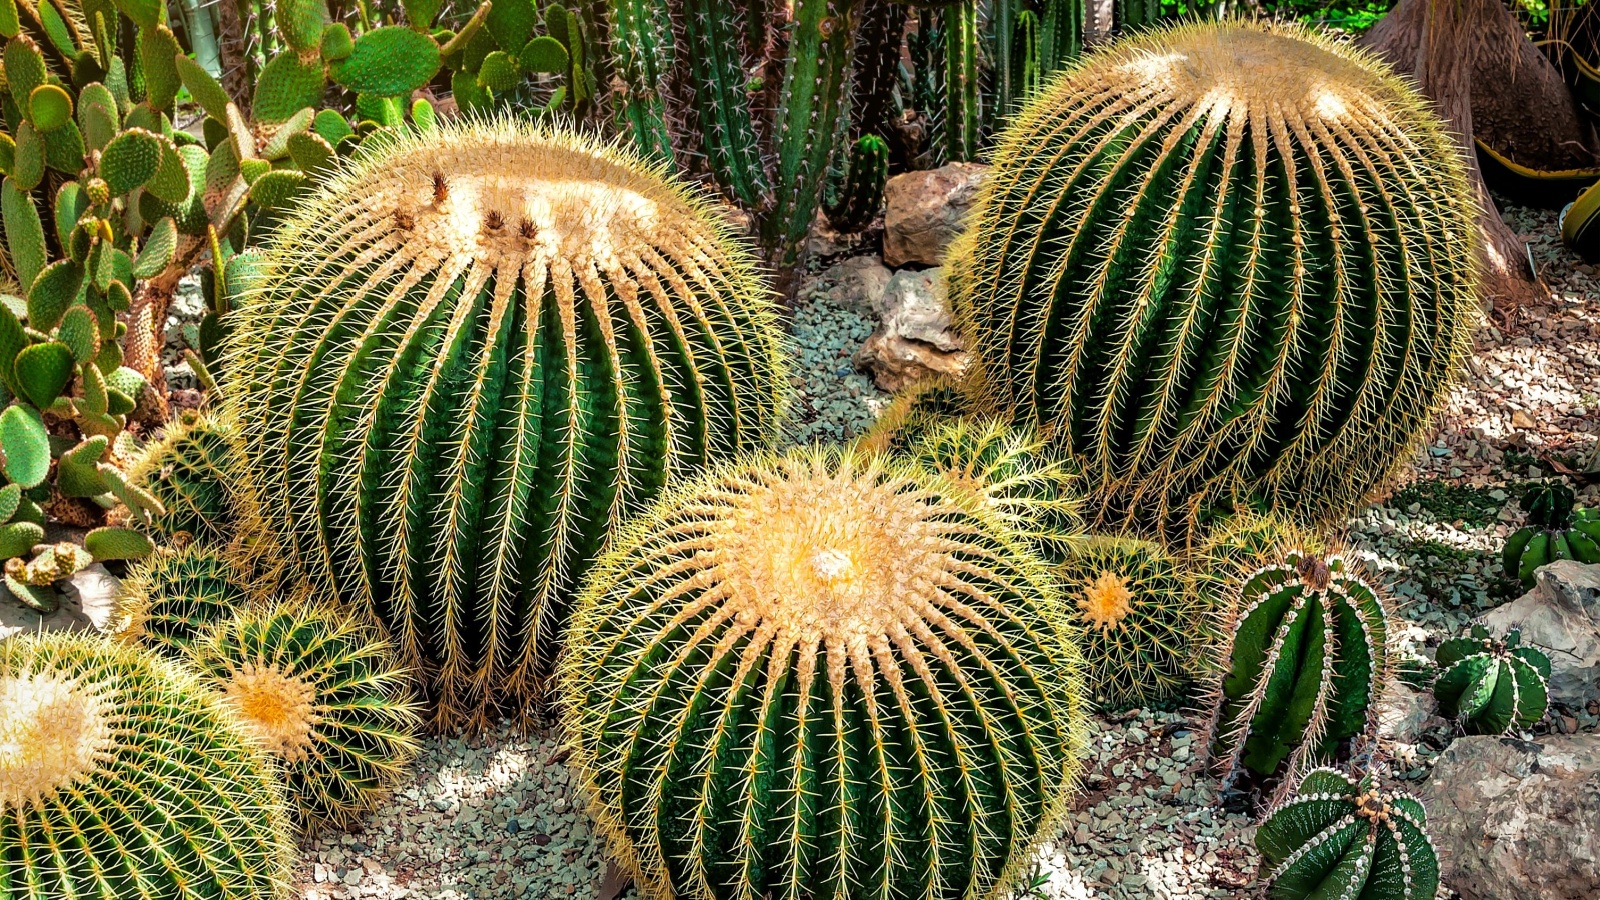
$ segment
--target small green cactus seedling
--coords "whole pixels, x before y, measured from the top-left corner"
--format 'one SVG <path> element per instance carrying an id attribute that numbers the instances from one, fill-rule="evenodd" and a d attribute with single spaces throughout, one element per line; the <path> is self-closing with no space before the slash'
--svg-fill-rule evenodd
<path id="1" fill-rule="evenodd" d="M 17 635 L 0 643 L 0 896 L 22 900 L 120 900 L 140 896 L 190 900 L 262 900 L 286 895 L 293 848 L 276 773 L 221 698 L 184 667 L 138 648 L 91 635 Z"/>
<path id="2" fill-rule="evenodd" d="M 1126 537 L 1098 536 L 1077 541 L 1055 571 L 1070 616 L 1078 629 L 1092 695 L 1097 704 L 1114 709 L 1168 700 L 1192 677 L 1198 655 L 1214 638 L 1216 616 L 1185 578 L 1181 564 L 1158 543 Z"/>
<path id="3" fill-rule="evenodd" d="M 1533 588 L 1537 569 L 1559 560 L 1574 560 L 1585 564 L 1600 563 L 1600 512 L 1576 506 L 1576 496 L 1570 488 L 1558 482 L 1546 482 L 1531 487 L 1520 502 L 1527 515 L 1527 524 L 1508 538 L 1502 553 L 1502 566 L 1507 577 L 1518 577 L 1525 588 Z"/>
<path id="4" fill-rule="evenodd" d="M 123 582 L 115 610 L 113 631 L 129 640 L 136 639 L 165 652 L 179 656 L 200 633 L 254 601 L 261 594 L 252 584 L 248 567 L 234 554 L 200 543 L 191 543 L 180 549 L 162 548 L 138 564 Z"/>
<path id="5" fill-rule="evenodd" d="M 1548 703 L 1548 681 L 1551 671 L 1551 662 L 1547 655 L 1536 648 L 1520 645 L 1520 631 L 1512 629 L 1501 639 L 1495 639 L 1485 627 L 1474 624 L 1469 636 L 1445 640 L 1437 649 L 1435 661 L 1439 671 L 1433 686 L 1441 715 L 1455 718 L 1465 732 L 1471 734 L 1505 735 L 1530 727 L 1544 716 Z"/>
<path id="6" fill-rule="evenodd" d="M 259 506 L 236 425 L 227 416 L 190 414 L 169 425 L 163 437 L 147 446 L 129 470 L 130 482 L 160 501 L 164 511 L 150 518 L 149 529 L 165 540 L 193 539 L 219 546 L 229 543 L 244 529 L 252 527 L 260 520 Z"/>
<path id="7" fill-rule="evenodd" d="M 1254 836 L 1273 900 L 1309 900 L 1316 897 L 1343 900 L 1433 900 L 1439 888 L 1440 876 L 1438 855 L 1425 829 L 1426 813 L 1422 803 L 1409 795 L 1385 793 L 1374 787 L 1370 777 L 1359 781 L 1335 769 L 1316 768 L 1305 774 L 1295 795 L 1271 810 Z"/>
<path id="8" fill-rule="evenodd" d="M 292 600 L 260 603 L 219 621 L 189 647 L 189 661 L 217 688 L 265 748 L 282 763 L 290 802 L 303 824 L 346 826 L 371 809 L 390 792 L 417 751 L 422 724 L 419 705 L 413 702 L 409 676 L 395 666 L 393 646 L 346 612 L 316 601 L 304 590 Z"/>
<path id="9" fill-rule="evenodd" d="M 1078 774 L 1086 712 L 1079 657 L 1045 567 L 977 496 L 903 462 L 857 449 L 799 449 L 786 455 L 746 458 L 679 486 L 623 532 L 587 584 L 563 659 L 560 694 L 574 762 L 613 853 L 648 898 L 860 897 L 997 898 L 1025 871 L 1034 843 L 1058 824 Z"/>
<path id="10" fill-rule="evenodd" d="M 1262 777 L 1277 775 L 1286 760 L 1291 773 L 1306 759 L 1331 759 L 1341 742 L 1366 732 L 1370 706 L 1375 702 L 1387 672 L 1387 612 L 1377 592 L 1357 574 L 1353 562 L 1338 554 L 1325 557 L 1293 550 L 1279 562 L 1249 573 L 1240 584 L 1232 622 L 1225 630 L 1224 670 L 1213 699 L 1210 754 L 1231 784 L 1241 766 Z"/>

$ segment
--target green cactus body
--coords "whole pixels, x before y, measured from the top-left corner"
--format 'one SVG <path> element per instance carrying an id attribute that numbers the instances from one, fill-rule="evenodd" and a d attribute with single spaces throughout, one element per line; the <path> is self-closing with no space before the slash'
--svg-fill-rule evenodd
<path id="1" fill-rule="evenodd" d="M 870 134 L 887 135 L 892 124 L 891 118 L 902 61 L 908 7 L 897 0 L 860 0 L 858 11 L 860 22 L 856 36 L 855 64 L 852 81 L 850 105 L 850 134 L 857 138 Z"/>
<path id="2" fill-rule="evenodd" d="M 771 206 L 770 187 L 754 118 L 750 113 L 749 79 L 742 53 L 742 30 L 746 17 L 759 14 L 759 7 L 748 8 L 715 0 L 684 0 L 682 21 L 687 44 L 686 54 L 692 75 L 692 93 L 702 146 L 715 183 L 746 208 L 756 210 Z"/>
<path id="3" fill-rule="evenodd" d="M 945 41 L 944 64 L 945 103 L 943 118 L 945 161 L 970 161 L 977 157 L 982 113 L 980 97 L 978 0 L 956 0 L 940 9 L 943 20 L 942 33 Z"/>
<path id="4" fill-rule="evenodd" d="M 1572 560 L 1586 564 L 1600 563 L 1600 512 L 1575 506 L 1576 497 L 1571 489 L 1560 483 L 1552 482 L 1533 486 L 1522 499 L 1521 504 L 1527 514 L 1527 524 L 1508 538 L 1502 552 L 1502 568 L 1507 577 L 1517 577 L 1526 588 L 1534 587 L 1537 569 L 1559 560 Z"/>
<path id="5" fill-rule="evenodd" d="M 1067 556 L 1054 570 L 1070 615 L 1079 632 L 1090 691 L 1097 705 L 1115 710 L 1169 700 L 1192 678 L 1197 657 L 1214 636 L 1216 615 L 1185 579 L 1181 564 L 1158 543 L 1126 537 L 1096 536 L 1076 542 Z"/>
<path id="6" fill-rule="evenodd" d="M 113 630 L 127 639 L 137 639 L 166 652 L 181 653 L 203 632 L 253 601 L 260 593 L 252 584 L 250 568 L 234 554 L 196 542 L 179 549 L 159 551 L 137 565 L 123 582 L 117 602 Z"/>
<path id="7" fill-rule="evenodd" d="M 1226 668 L 1216 691 L 1210 753 L 1231 782 L 1241 766 L 1263 777 L 1275 775 L 1286 760 L 1292 773 L 1304 759 L 1329 759 L 1341 742 L 1363 733 L 1387 671 L 1387 612 L 1378 594 L 1354 572 L 1351 562 L 1338 555 L 1322 558 L 1293 550 L 1279 563 L 1262 568 L 1242 579 L 1232 624 L 1224 633 L 1230 645 L 1224 655 Z"/>
<path id="8" fill-rule="evenodd" d="M 200 674 L 219 690 L 266 750 L 282 762 L 289 802 L 303 825 L 347 826 L 388 796 L 418 751 L 422 723 L 419 705 L 413 702 L 410 677 L 396 666 L 393 646 L 349 614 L 316 601 L 304 591 L 298 597 L 242 610 L 215 625 L 190 646 L 189 659 Z"/>
<path id="9" fill-rule="evenodd" d="M 227 366 L 265 507 L 309 574 L 356 608 L 371 609 L 388 627 L 408 668 L 428 672 L 441 728 L 482 724 L 497 699 L 518 716 L 537 695 L 575 584 L 616 522 L 651 499 L 670 475 L 765 443 L 776 434 L 786 389 L 774 308 L 750 261 L 703 202 L 632 156 L 571 135 L 503 122 L 440 126 L 430 134 L 399 137 L 330 179 L 283 227 L 263 256 L 261 290 L 244 299 Z"/>
<path id="10" fill-rule="evenodd" d="M 1467 734 L 1507 735 L 1528 728 L 1543 717 L 1549 702 L 1548 681 L 1551 671 L 1551 662 L 1547 655 L 1536 648 L 1520 645 L 1520 631 L 1512 629 L 1501 639 L 1496 639 L 1482 625 L 1473 625 L 1470 636 L 1445 640 L 1437 649 L 1435 660 L 1439 672 L 1433 687 L 1441 715 L 1456 719 Z"/>
<path id="11" fill-rule="evenodd" d="M 67 897 L 119 900 L 134 896 L 168 897 L 177 900 L 257 900 L 287 896 L 292 846 L 275 772 L 225 705 L 188 670 L 139 649 L 92 635 L 20 635 L 0 642 L 0 780 L 0 896 L 29 900 Z"/>
<path id="12" fill-rule="evenodd" d="M 614 100 L 619 130 L 632 136 L 633 145 L 647 158 L 666 163 L 674 160 L 671 136 L 668 128 L 663 86 L 676 61 L 673 30 L 666 4 L 653 0 L 607 0 L 611 37 L 610 46 L 614 70 L 620 80 L 622 94 Z"/>
<path id="13" fill-rule="evenodd" d="M 151 518 L 151 531 L 169 540 L 185 535 L 208 544 L 224 545 L 260 520 L 260 512 L 236 424 L 226 417 L 207 414 L 172 423 L 161 439 L 147 446 L 128 472 L 130 481 L 159 500 L 165 512 Z"/>
<path id="14" fill-rule="evenodd" d="M 1036 96 L 999 141 L 989 181 L 981 188 L 966 234 L 951 251 L 950 292 L 994 404 L 1042 427 L 1082 462 L 1105 521 L 1146 520 L 1184 525 L 1216 503 L 1262 504 L 1311 523 L 1341 518 L 1408 456 L 1459 370 L 1478 311 L 1473 270 L 1476 205 L 1453 141 L 1417 94 L 1370 57 L 1335 40 L 1295 27 L 1226 22 L 1194 24 L 1138 35 L 1072 66 Z"/>
<path id="15" fill-rule="evenodd" d="M 888 175 L 888 145 L 876 135 L 864 135 L 852 146 L 844 182 L 838 191 L 825 205 L 825 211 L 830 225 L 840 232 L 860 231 L 869 225 L 882 207 L 884 190 Z"/>
<path id="16" fill-rule="evenodd" d="M 787 455 L 748 458 L 678 487 L 623 533 L 590 578 L 562 662 L 563 719 L 591 806 L 614 854 L 647 898 L 853 898 L 858 897 L 999 898 L 1067 809 L 1084 745 L 1080 661 L 1043 565 L 972 495 L 915 468 L 858 450 L 800 449 Z"/>
<path id="17" fill-rule="evenodd" d="M 1309 900 L 1314 897 L 1353 900 L 1432 900 L 1440 887 L 1438 855 L 1425 829 L 1426 813 L 1422 803 L 1410 795 L 1379 792 L 1368 779 L 1358 781 L 1335 769 L 1317 768 L 1305 773 L 1294 796 L 1271 810 L 1255 834 L 1255 845 L 1262 856 L 1272 900 Z"/>

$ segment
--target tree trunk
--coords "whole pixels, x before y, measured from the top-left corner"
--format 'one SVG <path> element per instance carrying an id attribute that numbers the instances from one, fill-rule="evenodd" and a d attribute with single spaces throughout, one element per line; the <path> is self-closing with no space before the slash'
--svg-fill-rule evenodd
<path id="1" fill-rule="evenodd" d="M 1519 305 L 1545 298 L 1549 290 L 1529 267 L 1526 246 L 1503 221 L 1483 179 L 1472 140 L 1480 113 L 1488 142 L 1498 147 L 1524 151 L 1517 161 L 1537 166 L 1536 153 L 1557 154 L 1564 143 L 1575 141 L 1579 153 L 1588 153 L 1574 103 L 1558 73 L 1527 39 L 1518 22 L 1498 0 L 1403 0 L 1363 38 L 1363 43 L 1403 73 L 1412 75 L 1456 136 L 1479 195 L 1483 249 L 1483 289 L 1486 302 Z"/>

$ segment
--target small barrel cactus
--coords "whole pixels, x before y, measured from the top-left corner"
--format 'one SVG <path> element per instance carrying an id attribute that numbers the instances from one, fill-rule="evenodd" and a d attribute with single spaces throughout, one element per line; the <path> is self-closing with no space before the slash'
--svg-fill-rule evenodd
<path id="1" fill-rule="evenodd" d="M 749 257 L 705 202 L 631 155 L 581 137 L 503 121 L 451 125 L 389 141 L 332 177 L 283 226 L 263 257 L 260 288 L 243 302 L 227 368 L 268 513 L 314 582 L 330 584 L 351 607 L 372 610 L 391 632 L 406 667 L 428 673 L 440 728 L 482 725 L 495 707 L 522 716 L 543 688 L 576 580 L 598 553 L 611 527 L 655 496 L 670 475 L 762 445 L 777 434 L 786 388 L 775 309 Z"/>
<path id="2" fill-rule="evenodd" d="M 260 592 L 253 586 L 248 569 L 234 554 L 203 544 L 191 543 L 179 549 L 162 548 L 136 566 L 124 581 L 116 606 L 113 630 L 125 638 L 137 639 L 161 651 L 180 655 L 201 633 L 257 598 Z"/>
<path id="3" fill-rule="evenodd" d="M 1214 506 L 1262 504 L 1307 522 L 1334 521 L 1353 509 L 1403 461 L 1450 390 L 1479 314 L 1475 283 L 1476 203 L 1453 139 L 1417 92 L 1368 54 L 1305 28 L 1225 20 L 1139 33 L 1071 66 L 1032 99 L 998 141 L 991 176 L 978 195 L 967 232 L 951 251 L 950 290 L 976 364 L 997 405 L 1045 429 L 1081 462 L 1104 521 L 1121 522 L 1128 513 L 1180 530 Z"/>
<path id="4" fill-rule="evenodd" d="M 149 528 L 167 541 L 184 536 L 214 545 L 226 545 L 238 535 L 242 527 L 253 527 L 261 515 L 236 424 L 227 416 L 189 414 L 169 426 L 164 436 L 146 447 L 130 470 L 129 481 L 160 501 L 164 511 L 150 517 Z"/>
<path id="5" fill-rule="evenodd" d="M 345 826 L 376 806 L 392 789 L 417 751 L 422 722 L 418 706 L 413 700 L 410 677 L 395 665 L 393 646 L 347 612 L 316 601 L 304 592 L 289 601 L 261 603 L 222 620 L 189 646 L 189 658 L 197 670 L 222 693 L 266 749 L 282 763 L 291 804 L 303 824 Z"/>
<path id="6" fill-rule="evenodd" d="M 1325 558 L 1293 550 L 1280 562 L 1250 573 L 1241 584 L 1231 626 L 1225 629 L 1224 671 L 1215 691 L 1210 753 L 1232 783 L 1241 766 L 1264 778 L 1276 774 L 1286 759 L 1292 772 L 1307 758 L 1328 759 L 1342 742 L 1364 733 L 1387 671 L 1387 611 L 1377 592 L 1355 572 L 1354 562 L 1336 554 Z"/>
<path id="7" fill-rule="evenodd" d="M 585 589 L 562 662 L 563 719 L 592 809 L 612 847 L 646 897 L 712 898 L 906 896 L 934 898 L 995 898 L 1063 813 L 1079 770 L 1085 715 L 1079 656 L 1043 563 L 974 494 L 893 458 L 857 450 L 803 449 L 731 464 L 677 488 L 621 534 Z"/>
<path id="8" fill-rule="evenodd" d="M 33 900 L 70 897 L 116 900 L 142 896 L 192 900 L 260 900 L 285 896 L 293 847 L 275 772 L 225 704 L 185 668 L 142 649 L 91 635 L 23 635 L 0 641 L 0 897 Z"/>
<path id="9" fill-rule="evenodd" d="M 1317 768 L 1307 772 L 1294 796 L 1272 810 L 1257 830 L 1255 844 L 1262 857 L 1273 900 L 1308 900 L 1312 898 L 1339 898 L 1353 900 L 1434 900 L 1440 884 L 1438 855 L 1425 829 L 1426 813 L 1421 801 L 1407 795 L 1380 792 L 1367 780 L 1358 781 L 1335 769 Z"/>
<path id="10" fill-rule="evenodd" d="M 1079 541 L 1055 570 L 1068 611 L 1078 629 L 1091 693 L 1097 704 L 1115 709 L 1170 699 L 1194 672 L 1198 656 L 1216 634 L 1216 616 L 1188 581 L 1179 562 L 1158 543 L 1126 537 L 1098 536 Z"/>
<path id="11" fill-rule="evenodd" d="M 1441 715 L 1455 718 L 1466 733 L 1473 734 L 1504 735 L 1530 727 L 1542 718 L 1548 705 L 1548 681 L 1551 671 L 1551 661 L 1545 653 L 1533 647 L 1520 645 L 1520 631 L 1512 629 L 1501 639 L 1495 639 L 1485 627 L 1474 624 L 1469 636 L 1445 640 L 1437 649 L 1435 659 L 1439 672 L 1433 686 Z"/>
<path id="12" fill-rule="evenodd" d="M 1595 511 L 1576 506 L 1576 496 L 1570 488 L 1557 482 L 1536 484 L 1522 497 L 1521 504 L 1527 515 L 1527 524 L 1508 538 L 1502 552 L 1502 566 L 1507 577 L 1517 577 L 1526 588 L 1534 587 L 1536 570 L 1557 560 L 1574 560 L 1585 564 L 1600 563 L 1600 516 Z"/>

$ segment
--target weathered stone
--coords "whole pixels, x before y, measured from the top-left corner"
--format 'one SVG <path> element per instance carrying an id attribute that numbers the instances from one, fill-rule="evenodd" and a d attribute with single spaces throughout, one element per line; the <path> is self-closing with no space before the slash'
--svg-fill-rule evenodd
<path id="1" fill-rule="evenodd" d="M 879 388 L 890 392 L 898 391 L 922 379 L 937 376 L 959 376 L 966 366 L 966 354 L 953 330 L 942 269 L 897 272 L 889 281 L 882 300 L 880 324 L 856 354 L 856 366 L 870 373 Z"/>
<path id="2" fill-rule="evenodd" d="M 0 640 L 22 632 L 69 630 L 104 631 L 109 625 L 120 589 L 120 581 L 108 572 L 102 564 L 95 563 L 76 573 L 64 583 L 57 585 L 61 598 L 59 607 L 51 614 L 42 616 L 13 597 L 0 586 Z"/>
<path id="3" fill-rule="evenodd" d="M 884 298 L 893 273 L 874 256 L 856 256 L 844 260 L 823 271 L 817 280 L 825 287 L 828 299 L 839 305 L 858 309 L 876 315 L 882 315 Z"/>
<path id="4" fill-rule="evenodd" d="M 1468 900 L 1590 900 L 1600 895 L 1600 734 L 1544 737 L 1537 743 L 1487 736 L 1458 738 L 1438 759 L 1424 797 L 1428 811 L 1428 829 L 1439 851 L 1446 884 Z"/>
<path id="5" fill-rule="evenodd" d="M 1575 709 L 1584 707 L 1589 701 L 1600 699 L 1600 566 L 1562 560 L 1538 569 L 1535 588 L 1516 600 L 1489 612 L 1484 618 L 1486 627 L 1499 636 L 1512 628 L 1520 629 L 1523 643 L 1543 648 L 1551 660 L 1550 697 L 1552 703 Z"/>
<path id="6" fill-rule="evenodd" d="M 937 169 L 909 172 L 890 178 L 885 187 L 885 227 L 883 257 L 888 266 L 897 267 L 913 263 L 934 266 L 943 264 L 946 247 L 961 230 L 966 213 L 974 201 L 976 189 L 987 172 L 988 166 L 974 163 L 952 163 Z"/>
<path id="7" fill-rule="evenodd" d="M 1377 706 L 1377 711 L 1380 737 L 1389 741 L 1402 744 L 1416 744 L 1436 712 L 1436 702 L 1431 693 L 1419 692 L 1396 680 L 1387 686 Z"/>

